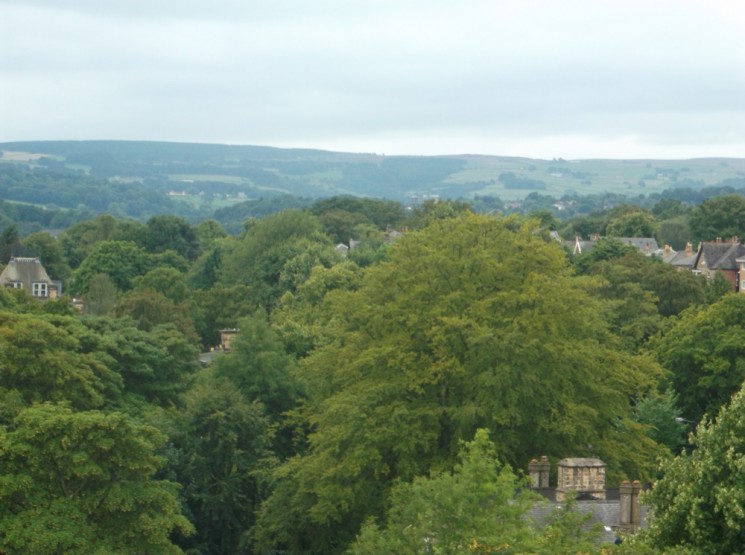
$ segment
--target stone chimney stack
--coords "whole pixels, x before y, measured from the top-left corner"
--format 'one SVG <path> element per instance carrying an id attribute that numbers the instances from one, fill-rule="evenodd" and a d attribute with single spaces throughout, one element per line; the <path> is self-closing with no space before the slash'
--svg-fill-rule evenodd
<path id="1" fill-rule="evenodd" d="M 571 496 L 582 494 L 598 499 L 604 500 L 606 496 L 605 487 L 605 464 L 602 460 L 594 458 L 568 458 L 561 460 L 558 464 L 558 475 L 556 493 L 556 500 L 560 502 Z"/>
<path id="2" fill-rule="evenodd" d="M 641 528 L 641 506 L 639 500 L 639 496 L 642 490 L 642 484 L 637 480 L 631 482 L 624 480 L 621 484 L 619 490 L 620 496 L 619 517 L 619 521 L 620 528 L 628 532 L 634 533 Z"/>
<path id="3" fill-rule="evenodd" d="M 549 488 L 550 464 L 547 456 L 541 456 L 540 461 L 532 459 L 529 465 L 529 472 L 532 488 Z"/>
<path id="4" fill-rule="evenodd" d="M 689 242 L 687 242 L 685 248 L 685 253 L 687 256 L 691 256 L 693 253 L 692 248 L 692 244 Z"/>

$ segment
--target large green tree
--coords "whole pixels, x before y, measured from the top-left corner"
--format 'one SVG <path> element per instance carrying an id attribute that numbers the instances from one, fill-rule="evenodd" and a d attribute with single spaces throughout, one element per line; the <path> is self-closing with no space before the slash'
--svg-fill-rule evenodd
<path id="1" fill-rule="evenodd" d="M 691 453 L 685 452 L 661 466 L 662 477 L 645 498 L 645 502 L 650 504 L 654 514 L 646 539 L 654 546 L 671 553 L 676 547 L 687 553 L 704 553 L 714 555 L 726 555 L 745 552 L 745 441 L 745 389 L 740 389 L 715 418 L 705 418 L 690 439 L 694 448 Z"/>
<path id="2" fill-rule="evenodd" d="M 741 195 L 726 195 L 706 200 L 692 210 L 689 221 L 693 239 L 700 241 L 711 241 L 718 237 L 727 238 L 734 236 L 745 237 L 745 197 Z"/>
<path id="3" fill-rule="evenodd" d="M 259 476 L 261 470 L 272 458 L 270 450 L 271 440 L 270 423 L 260 402 L 248 402 L 229 380 L 215 376 L 214 372 L 207 370 L 201 374 L 195 386 L 184 395 L 183 409 L 176 414 L 171 436 L 173 458 L 171 468 L 183 488 L 182 495 L 189 518 L 195 524 L 196 534 L 185 541 L 183 546 L 194 549 L 199 553 L 230 555 L 249 553 L 248 532 L 254 522 L 254 516 L 264 493 Z"/>
<path id="4" fill-rule="evenodd" d="M 14 313 L 2 311 L 0 317 L 0 407 L 1 420 L 7 422 L 21 408 L 36 402 L 50 401 L 65 402 L 78 409 L 98 408 L 117 396 L 123 384 L 120 376 L 106 365 L 103 354 L 87 347 L 85 327 L 72 317 Z"/>
<path id="5" fill-rule="evenodd" d="M 554 456 L 600 456 L 609 464 L 609 477 L 649 475 L 658 448 L 631 418 L 630 396 L 641 396 L 656 383 L 659 368 L 644 358 L 627 355 L 613 347 L 617 342 L 609 332 L 602 303 L 587 292 L 593 281 L 574 277 L 561 249 L 536 235 L 531 222 L 520 226 L 514 221 L 468 215 L 433 221 L 424 231 L 408 234 L 392 246 L 387 260 L 368 269 L 357 291 L 337 293 L 328 300 L 327 309 L 333 314 L 326 337 L 333 339 L 317 348 L 303 362 L 301 373 L 308 383 L 310 397 L 301 414 L 311 429 L 308 451 L 279 468 L 280 483 L 262 512 L 263 541 L 288 546 L 292 550 L 333 551 L 355 534 L 364 515 L 379 514 L 393 479 L 406 479 L 453 464 L 460 440 L 469 439 L 478 427 L 488 428 L 496 439 L 499 458 L 521 468 L 538 452 Z M 316 546 L 318 536 L 336 538 L 337 545 Z"/>
<path id="6" fill-rule="evenodd" d="M 145 274 L 151 268 L 151 259 L 145 251 L 132 242 L 124 241 L 101 241 L 94 246 L 89 254 L 73 274 L 72 291 L 84 294 L 87 290 L 92 277 L 97 274 L 106 274 L 120 291 L 126 291 L 132 288 L 134 278 Z"/>
<path id="7" fill-rule="evenodd" d="M 745 295 L 730 293 L 706 308 L 685 312 L 651 348 L 662 365 L 669 370 L 673 387 L 678 396 L 680 407 L 685 418 L 697 421 L 706 413 L 714 416 L 718 411 L 740 387 L 745 379 Z"/>
<path id="8" fill-rule="evenodd" d="M 321 264 L 328 267 L 342 259 L 335 250 L 329 237 L 323 234 L 319 220 L 310 214 L 296 210 L 289 210 L 265 218 L 252 225 L 230 251 L 223 254 L 221 267 L 222 283 L 228 286 L 241 284 L 248 286 L 254 303 L 268 308 L 272 307 L 284 291 L 292 290 L 305 280 L 314 266 Z"/>
<path id="9" fill-rule="evenodd" d="M 182 552 L 171 542 L 171 532 L 189 534 L 193 528 L 181 514 L 176 495 L 177 484 L 153 479 L 163 460 L 154 453 L 165 439 L 156 429 L 138 424 L 126 415 L 96 411 L 74 412 L 68 408 L 47 404 L 25 409 L 18 415 L 9 431 L 0 435 L 0 552 L 27 555 L 111 553 L 137 553 L 157 555 Z"/>
<path id="10" fill-rule="evenodd" d="M 658 224 L 653 214 L 645 210 L 639 210 L 623 214 L 609 221 L 606 231 L 609 236 L 622 237 L 653 237 L 657 230 Z"/>

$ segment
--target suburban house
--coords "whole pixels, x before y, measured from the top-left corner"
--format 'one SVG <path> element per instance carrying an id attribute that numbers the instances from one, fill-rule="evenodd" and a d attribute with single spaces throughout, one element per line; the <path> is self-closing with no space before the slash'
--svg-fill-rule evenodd
<path id="1" fill-rule="evenodd" d="M 44 299 L 56 299 L 61 293 L 61 282 L 51 280 L 38 257 L 11 257 L 7 265 L 0 274 L 0 286 L 12 289 L 22 289 L 35 298 Z"/>
<path id="2" fill-rule="evenodd" d="M 718 238 L 714 241 L 702 242 L 699 247 L 692 270 L 709 278 L 713 278 L 718 271 L 731 283 L 734 292 L 741 291 L 742 278 L 745 277 L 745 247 L 737 237 L 732 237 L 727 243 Z"/>
<path id="3" fill-rule="evenodd" d="M 529 463 L 529 476 L 533 491 L 545 498 L 546 502 L 535 506 L 531 515 L 538 522 L 543 521 L 554 507 L 560 506 L 570 498 L 575 498 L 577 510 L 590 515 L 588 525 L 602 524 L 603 529 L 602 542 L 613 542 L 620 534 L 634 533 L 647 525 L 647 509 L 640 504 L 640 494 L 643 488 L 639 481 L 623 481 L 618 489 L 606 489 L 605 484 L 605 462 L 596 458 L 567 458 L 557 462 L 557 478 L 555 487 L 550 487 L 550 461 L 545 455 L 538 460 L 534 459 Z"/>

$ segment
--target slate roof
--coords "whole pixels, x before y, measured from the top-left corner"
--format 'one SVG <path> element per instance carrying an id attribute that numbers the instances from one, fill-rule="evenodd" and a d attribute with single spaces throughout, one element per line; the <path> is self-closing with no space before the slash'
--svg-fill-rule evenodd
<path id="1" fill-rule="evenodd" d="M 580 512 L 591 515 L 582 527 L 584 531 L 588 531 L 600 524 L 601 531 L 598 538 L 598 543 L 613 543 L 619 534 L 618 530 L 620 525 L 620 497 L 618 489 L 606 491 L 607 500 L 590 500 L 578 498 L 576 502 L 576 507 Z M 563 504 L 555 501 L 553 495 L 553 488 L 533 489 L 547 499 L 535 504 L 530 512 L 530 516 L 537 526 L 543 526 L 554 511 L 561 508 Z M 647 528 L 648 507 L 640 504 L 641 528 Z"/>
<path id="2" fill-rule="evenodd" d="M 698 256 L 698 251 L 686 252 L 688 251 L 681 251 L 676 253 L 671 257 L 667 258 L 663 258 L 663 261 L 677 267 L 692 269 L 694 266 Z"/>
<path id="3" fill-rule="evenodd" d="M 738 242 L 702 242 L 699 248 L 697 260 L 694 267 L 704 266 L 711 270 L 738 270 L 740 266 L 735 259 L 745 256 L 745 245 Z"/>

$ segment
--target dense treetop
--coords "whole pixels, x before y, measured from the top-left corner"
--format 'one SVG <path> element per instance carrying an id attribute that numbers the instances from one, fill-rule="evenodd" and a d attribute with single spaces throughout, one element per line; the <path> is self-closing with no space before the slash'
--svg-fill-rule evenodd
<path id="1" fill-rule="evenodd" d="M 625 479 L 663 479 L 655 504 L 661 528 L 616 551 L 634 553 L 697 549 L 699 538 L 721 536 L 735 547 L 743 524 L 719 502 L 737 483 L 736 460 L 723 462 L 732 416 L 713 424 L 716 414 L 735 414 L 743 379 L 742 297 L 721 276 L 709 281 L 646 256 L 608 236 L 588 254 L 573 257 L 551 233 L 656 234 L 688 243 L 691 230 L 724 229 L 739 201 L 706 200 L 707 192 L 678 189 L 645 208 L 622 203 L 601 212 L 562 221 L 549 195 L 530 195 L 531 216 L 503 215 L 493 199 L 477 200 L 496 214 L 476 215 L 467 201 L 430 200 L 408 208 L 394 201 L 345 196 L 301 203 L 254 203 L 259 215 L 234 211 L 230 231 L 213 219 L 195 223 L 180 214 L 148 214 L 135 220 L 107 214 L 72 222 L 58 235 L 0 219 L 1 253 L 37 255 L 64 290 L 84 299 L 83 312 L 72 309 L 69 296 L 40 303 L 22 290 L 0 289 L 0 551 L 6 553 L 266 553 L 417 552 L 417 545 L 434 540 L 447 552 L 486 552 L 504 544 L 530 552 L 594 552 L 596 543 L 581 531 L 582 517 L 568 507 L 538 527 L 523 518 L 534 500 L 524 493 L 521 475 L 531 457 L 593 456 L 606 461 L 610 487 Z M 707 492 L 685 489 L 678 504 L 675 492 L 697 472 L 709 472 Z M 688 501 L 701 497 L 724 522 L 710 523 Z M 225 328 L 239 330 L 229 354 L 218 349 Z M 380 171 L 414 171 L 413 160 L 387 162 Z M 683 433 L 703 420 L 692 451 Z M 451 167 L 448 160 L 417 178 L 425 181 Z M 430 534 L 430 522 L 450 526 Z"/>

